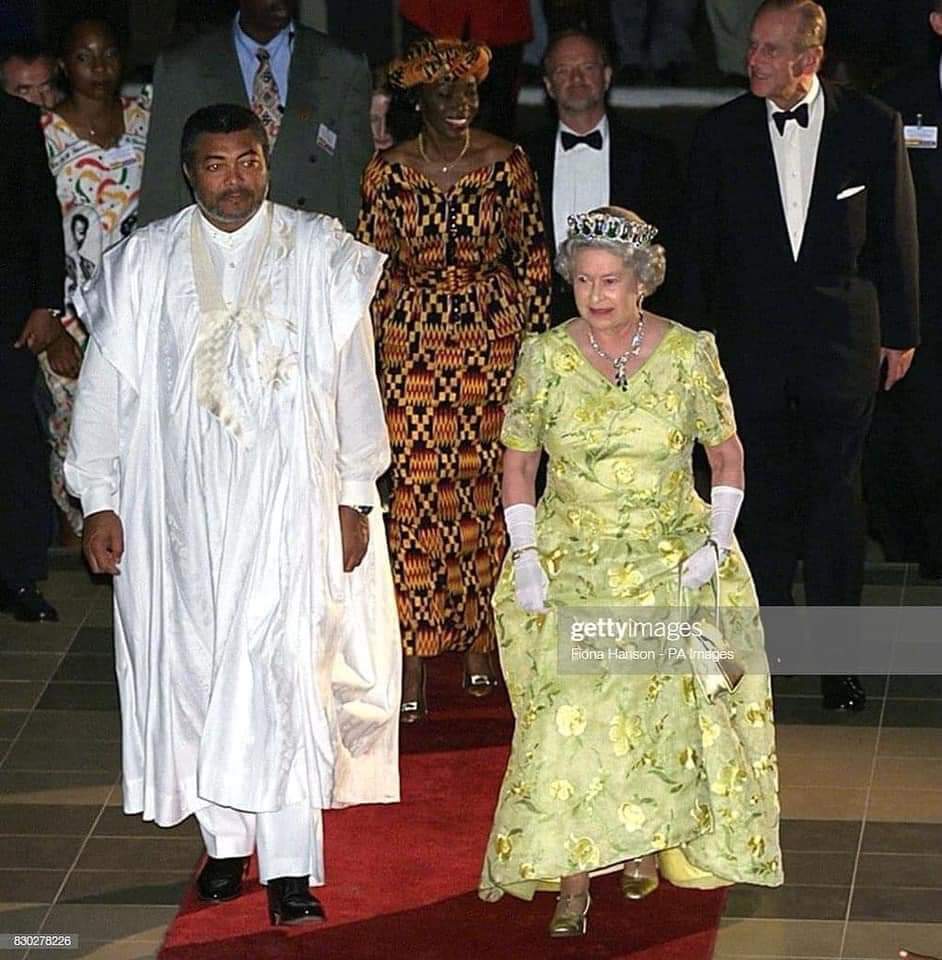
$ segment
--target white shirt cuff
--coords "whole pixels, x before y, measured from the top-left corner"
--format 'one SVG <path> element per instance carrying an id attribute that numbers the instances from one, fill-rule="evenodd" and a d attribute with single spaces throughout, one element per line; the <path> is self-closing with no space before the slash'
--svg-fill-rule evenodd
<path id="1" fill-rule="evenodd" d="M 81 500 L 84 517 L 104 511 L 118 512 L 118 497 L 107 487 L 86 490 Z"/>
<path id="2" fill-rule="evenodd" d="M 375 483 L 371 481 L 360 481 L 346 480 L 341 482 L 339 504 L 346 506 L 375 506 L 377 493 Z"/>

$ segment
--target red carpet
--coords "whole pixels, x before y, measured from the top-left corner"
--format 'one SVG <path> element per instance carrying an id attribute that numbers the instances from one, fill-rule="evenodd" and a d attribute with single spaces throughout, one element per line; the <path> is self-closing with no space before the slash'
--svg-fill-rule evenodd
<path id="1" fill-rule="evenodd" d="M 403 799 L 400 805 L 363 807 L 327 813 L 324 821 L 328 885 L 317 891 L 329 918 L 328 924 L 274 929 L 268 925 L 264 891 L 253 879 L 242 897 L 227 904 L 206 906 L 189 892 L 166 936 L 159 960 L 292 960 L 314 956 L 350 960 L 439 960 L 443 958 L 579 958 L 583 960 L 709 960 L 726 894 L 678 890 L 665 883 L 642 903 L 629 903 L 620 896 L 617 873 L 594 880 L 588 936 L 571 940 L 550 940 L 544 931 L 553 907 L 552 894 L 539 894 L 530 905 L 507 895 L 495 905 L 480 901 L 475 892 L 494 805 L 505 763 L 513 724 L 504 692 L 476 702 L 460 691 L 460 659 L 451 657 L 433 663 L 428 682 L 433 720 L 403 730 L 401 771 Z"/>

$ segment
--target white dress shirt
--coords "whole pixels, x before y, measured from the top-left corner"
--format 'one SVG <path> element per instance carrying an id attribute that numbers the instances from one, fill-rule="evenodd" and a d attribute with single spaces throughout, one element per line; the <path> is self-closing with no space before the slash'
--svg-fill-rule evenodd
<path id="1" fill-rule="evenodd" d="M 598 130 L 602 136 L 602 148 L 596 150 L 584 144 L 578 144 L 567 151 L 562 148 L 561 131 L 581 135 L 561 122 L 557 133 L 553 185 L 553 218 L 555 242 L 557 247 L 567 238 L 567 218 L 571 215 L 585 212 L 608 204 L 610 199 L 610 136 L 608 120 L 605 116 L 593 130 Z"/>
<path id="2" fill-rule="evenodd" d="M 283 106 L 287 102 L 289 73 L 295 28 L 292 22 L 266 44 L 262 44 L 247 35 L 242 29 L 237 14 L 233 24 L 233 33 L 236 50 L 248 100 L 251 104 L 254 80 L 259 64 L 256 54 L 258 49 L 263 48 L 267 50 L 270 56 L 270 66 L 277 85 L 280 101 Z"/>
<path id="3" fill-rule="evenodd" d="M 809 121 L 807 128 L 802 128 L 795 120 L 788 120 L 781 135 L 772 116 L 782 109 L 770 100 L 766 100 L 768 125 L 778 179 L 782 204 L 794 259 L 798 261 L 812 189 L 825 111 L 825 101 L 818 78 L 814 75 L 808 94 L 791 109 L 795 110 L 801 103 L 808 103 Z"/>

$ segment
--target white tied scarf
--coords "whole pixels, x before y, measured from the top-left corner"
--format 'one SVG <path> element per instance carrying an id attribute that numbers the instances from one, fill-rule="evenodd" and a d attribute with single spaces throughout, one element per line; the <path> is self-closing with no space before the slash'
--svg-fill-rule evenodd
<path id="1" fill-rule="evenodd" d="M 230 373 L 234 365 L 256 367 L 250 379 L 258 383 L 258 336 L 265 316 L 260 300 L 259 277 L 265 252 L 268 248 L 271 231 L 271 207 L 266 202 L 260 234 L 254 241 L 235 308 L 231 309 L 225 304 L 221 285 L 214 269 L 199 216 L 192 218 L 190 234 L 192 263 L 200 317 L 193 364 L 195 376 L 197 402 L 216 418 L 244 448 L 252 448 L 257 434 L 257 421 L 250 404 L 240 402 Z"/>

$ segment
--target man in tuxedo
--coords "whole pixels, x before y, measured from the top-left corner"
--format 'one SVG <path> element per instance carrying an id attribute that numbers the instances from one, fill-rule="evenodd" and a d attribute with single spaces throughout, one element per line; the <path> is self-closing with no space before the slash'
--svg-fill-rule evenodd
<path id="1" fill-rule="evenodd" d="M 812 0 L 763 0 L 753 22 L 747 65 L 751 92 L 709 113 L 699 127 L 692 151 L 688 201 L 690 261 L 684 274 L 686 321 L 715 330 L 745 449 L 749 483 L 739 529 L 762 604 L 788 604 L 799 558 L 803 561 L 806 600 L 809 605 L 858 605 L 861 599 L 865 540 L 861 480 L 862 453 L 882 372 L 888 390 L 906 374 L 919 338 L 917 244 L 913 187 L 898 114 L 876 100 L 818 79 L 826 30 L 824 10 Z M 854 676 L 822 677 L 825 707 L 860 710 L 864 693 Z"/>
<path id="2" fill-rule="evenodd" d="M 317 31 L 296 24 L 297 0 L 239 0 L 239 11 L 234 21 L 160 56 L 155 67 L 154 98 L 140 199 L 139 222 L 143 224 L 166 217 L 190 204 L 191 198 L 178 160 L 178 135 L 188 117 L 201 107 L 224 101 L 249 106 L 263 121 L 271 146 L 271 200 L 296 208 L 337 216 L 349 230 L 354 227 L 360 204 L 359 177 L 373 150 L 369 118 L 371 82 L 366 60 L 342 48 Z"/>
<path id="3" fill-rule="evenodd" d="M 33 395 L 37 374 L 36 356 L 61 337 L 68 337 L 58 318 L 63 308 L 65 258 L 60 209 L 49 168 L 37 108 L 0 92 L 0 223 L 0 366 L 0 560 L 0 608 L 23 621 L 57 621 L 57 613 L 36 588 L 36 582 L 47 576 L 46 551 L 50 540 L 51 511 L 48 449 L 43 437 Z"/>
<path id="4" fill-rule="evenodd" d="M 884 472 L 887 460 L 895 465 L 893 489 L 875 490 L 880 508 L 906 559 L 918 560 L 920 573 L 926 579 L 942 579 L 942 437 L 937 423 L 942 404 L 942 234 L 938 228 L 942 218 L 942 144 L 938 141 L 942 118 L 942 86 L 940 82 L 941 63 L 938 49 L 931 63 L 907 71 L 877 91 L 879 97 L 900 112 L 904 125 L 904 135 L 916 189 L 920 256 L 920 313 L 922 341 L 907 378 L 893 391 L 879 398 L 868 458 L 871 474 Z M 942 37 L 942 0 L 935 0 L 928 20 L 935 36 Z"/>
<path id="5" fill-rule="evenodd" d="M 613 75 L 606 50 L 599 41 L 582 31 L 569 30 L 551 38 L 543 59 L 545 89 L 557 108 L 558 122 L 521 141 L 537 171 L 552 261 L 557 247 L 566 238 L 567 216 L 614 204 L 630 209 L 660 228 L 659 240 L 669 249 L 674 238 L 675 208 L 673 198 L 680 193 L 674 156 L 669 147 L 639 134 L 606 110 L 605 97 Z M 554 272 L 551 316 L 555 324 L 577 315 L 570 285 Z M 660 292 L 654 306 L 663 310 L 666 299 Z"/>

